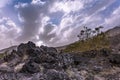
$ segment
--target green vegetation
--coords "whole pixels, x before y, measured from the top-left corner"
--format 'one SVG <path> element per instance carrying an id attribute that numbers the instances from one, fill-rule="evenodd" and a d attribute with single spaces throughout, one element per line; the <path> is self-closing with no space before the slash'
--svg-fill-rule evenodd
<path id="1" fill-rule="evenodd" d="M 89 38 L 85 40 L 80 40 L 74 43 L 67 46 L 65 50 L 64 48 L 64 52 L 82 52 L 92 50 L 98 50 L 104 48 L 109 48 L 110 44 L 109 45 L 109 40 L 108 39 L 104 33 L 101 33 L 93 37 Z"/>
<path id="2" fill-rule="evenodd" d="M 0 59 L 4 57 L 5 56 L 4 53 L 0 53 Z"/>

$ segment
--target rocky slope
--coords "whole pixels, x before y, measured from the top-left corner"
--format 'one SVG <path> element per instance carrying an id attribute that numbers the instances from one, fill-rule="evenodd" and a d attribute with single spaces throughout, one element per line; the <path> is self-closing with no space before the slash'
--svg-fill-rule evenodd
<path id="1" fill-rule="evenodd" d="M 17 48 L 17 50 L 14 50 L 9 54 L 4 55 L 4 57 L 0 59 L 0 80 L 120 80 L 120 54 L 116 53 L 113 52 L 107 49 L 102 49 L 98 51 L 96 50 L 88 51 L 81 53 L 59 53 L 56 49 L 52 47 L 48 47 L 44 46 L 38 47 L 33 43 L 31 42 L 29 42 L 25 44 L 21 43 Z"/>
<path id="2" fill-rule="evenodd" d="M 111 44 L 111 48 L 115 50 L 113 51 L 118 51 L 116 52 L 120 51 L 120 26 L 118 27 L 116 27 L 107 31 L 106 33 L 109 38 Z"/>
<path id="3" fill-rule="evenodd" d="M 106 30 L 106 34 L 110 37 L 113 37 L 120 34 L 120 26 L 116 26 L 118 27 L 115 27 L 111 29 L 110 28 L 107 32 Z"/>
<path id="4" fill-rule="evenodd" d="M 57 50 L 62 50 L 66 52 L 74 52 L 72 51 L 77 52 L 75 51 L 80 52 L 84 52 L 85 51 L 98 49 L 105 48 L 111 48 L 111 49 L 120 53 L 120 26 L 118 27 L 119 26 L 115 27 L 111 29 L 110 29 L 107 31 L 91 38 L 83 42 L 81 41 L 77 41 L 68 45 L 63 46 L 59 47 L 57 47 Z"/>
<path id="5" fill-rule="evenodd" d="M 17 46 L 13 46 L 0 50 L 0 54 L 7 52 L 10 53 L 13 51 L 11 50 L 16 50 L 17 48 Z"/>

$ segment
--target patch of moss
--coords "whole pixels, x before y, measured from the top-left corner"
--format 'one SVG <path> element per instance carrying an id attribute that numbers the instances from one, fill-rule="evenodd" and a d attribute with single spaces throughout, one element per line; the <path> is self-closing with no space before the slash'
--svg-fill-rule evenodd
<path id="1" fill-rule="evenodd" d="M 74 43 L 67 46 L 66 49 L 62 50 L 65 52 L 82 52 L 92 50 L 99 50 L 103 48 L 109 48 L 110 46 L 109 40 L 108 39 L 104 33 L 102 33 L 98 35 L 88 39 L 84 41 L 78 41 Z"/>

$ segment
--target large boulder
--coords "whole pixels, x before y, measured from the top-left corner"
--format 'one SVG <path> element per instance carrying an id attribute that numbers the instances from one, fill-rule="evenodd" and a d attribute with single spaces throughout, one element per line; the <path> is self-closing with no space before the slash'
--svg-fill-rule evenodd
<path id="1" fill-rule="evenodd" d="M 17 54 L 22 57 L 25 55 L 23 54 L 28 54 L 30 52 L 35 48 L 36 48 L 35 44 L 32 42 L 30 41 L 26 44 L 23 43 L 21 44 L 17 47 Z"/>
<path id="2" fill-rule="evenodd" d="M 17 54 L 21 57 L 26 53 L 27 49 L 27 45 L 22 43 L 17 47 Z"/>
<path id="3" fill-rule="evenodd" d="M 39 64 L 36 63 L 31 60 L 29 61 L 24 65 L 23 66 L 21 70 L 20 71 L 20 72 L 25 73 L 31 73 L 31 74 L 35 73 L 40 72 L 40 69 Z"/>

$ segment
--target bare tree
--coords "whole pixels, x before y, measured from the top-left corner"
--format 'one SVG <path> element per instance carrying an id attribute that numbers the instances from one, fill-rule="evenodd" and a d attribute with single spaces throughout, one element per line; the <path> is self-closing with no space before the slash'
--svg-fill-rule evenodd
<path id="1" fill-rule="evenodd" d="M 84 25 L 85 37 L 86 35 L 85 39 L 86 39 L 90 38 L 92 30 L 91 32 L 91 28 L 85 27 Z"/>
<path id="2" fill-rule="evenodd" d="M 80 39 L 78 40 L 85 40 L 90 38 L 101 33 L 101 30 L 100 29 L 104 27 L 101 26 L 97 27 L 93 30 L 90 28 L 84 26 L 84 29 L 80 31 L 79 35 L 76 36 Z"/>
<path id="3" fill-rule="evenodd" d="M 79 35 L 76 36 L 80 39 L 78 40 L 84 40 L 84 32 L 86 31 L 82 30 L 81 30 L 79 34 Z"/>
<path id="4" fill-rule="evenodd" d="M 100 34 L 101 31 L 99 30 L 103 28 L 102 26 L 98 26 L 100 27 L 96 27 L 95 30 L 97 33 L 98 34 Z"/>
<path id="5" fill-rule="evenodd" d="M 78 40 L 85 40 L 89 38 L 91 34 L 91 29 L 87 27 L 84 26 L 84 29 L 80 31 L 79 35 L 76 36 L 80 39 Z"/>

